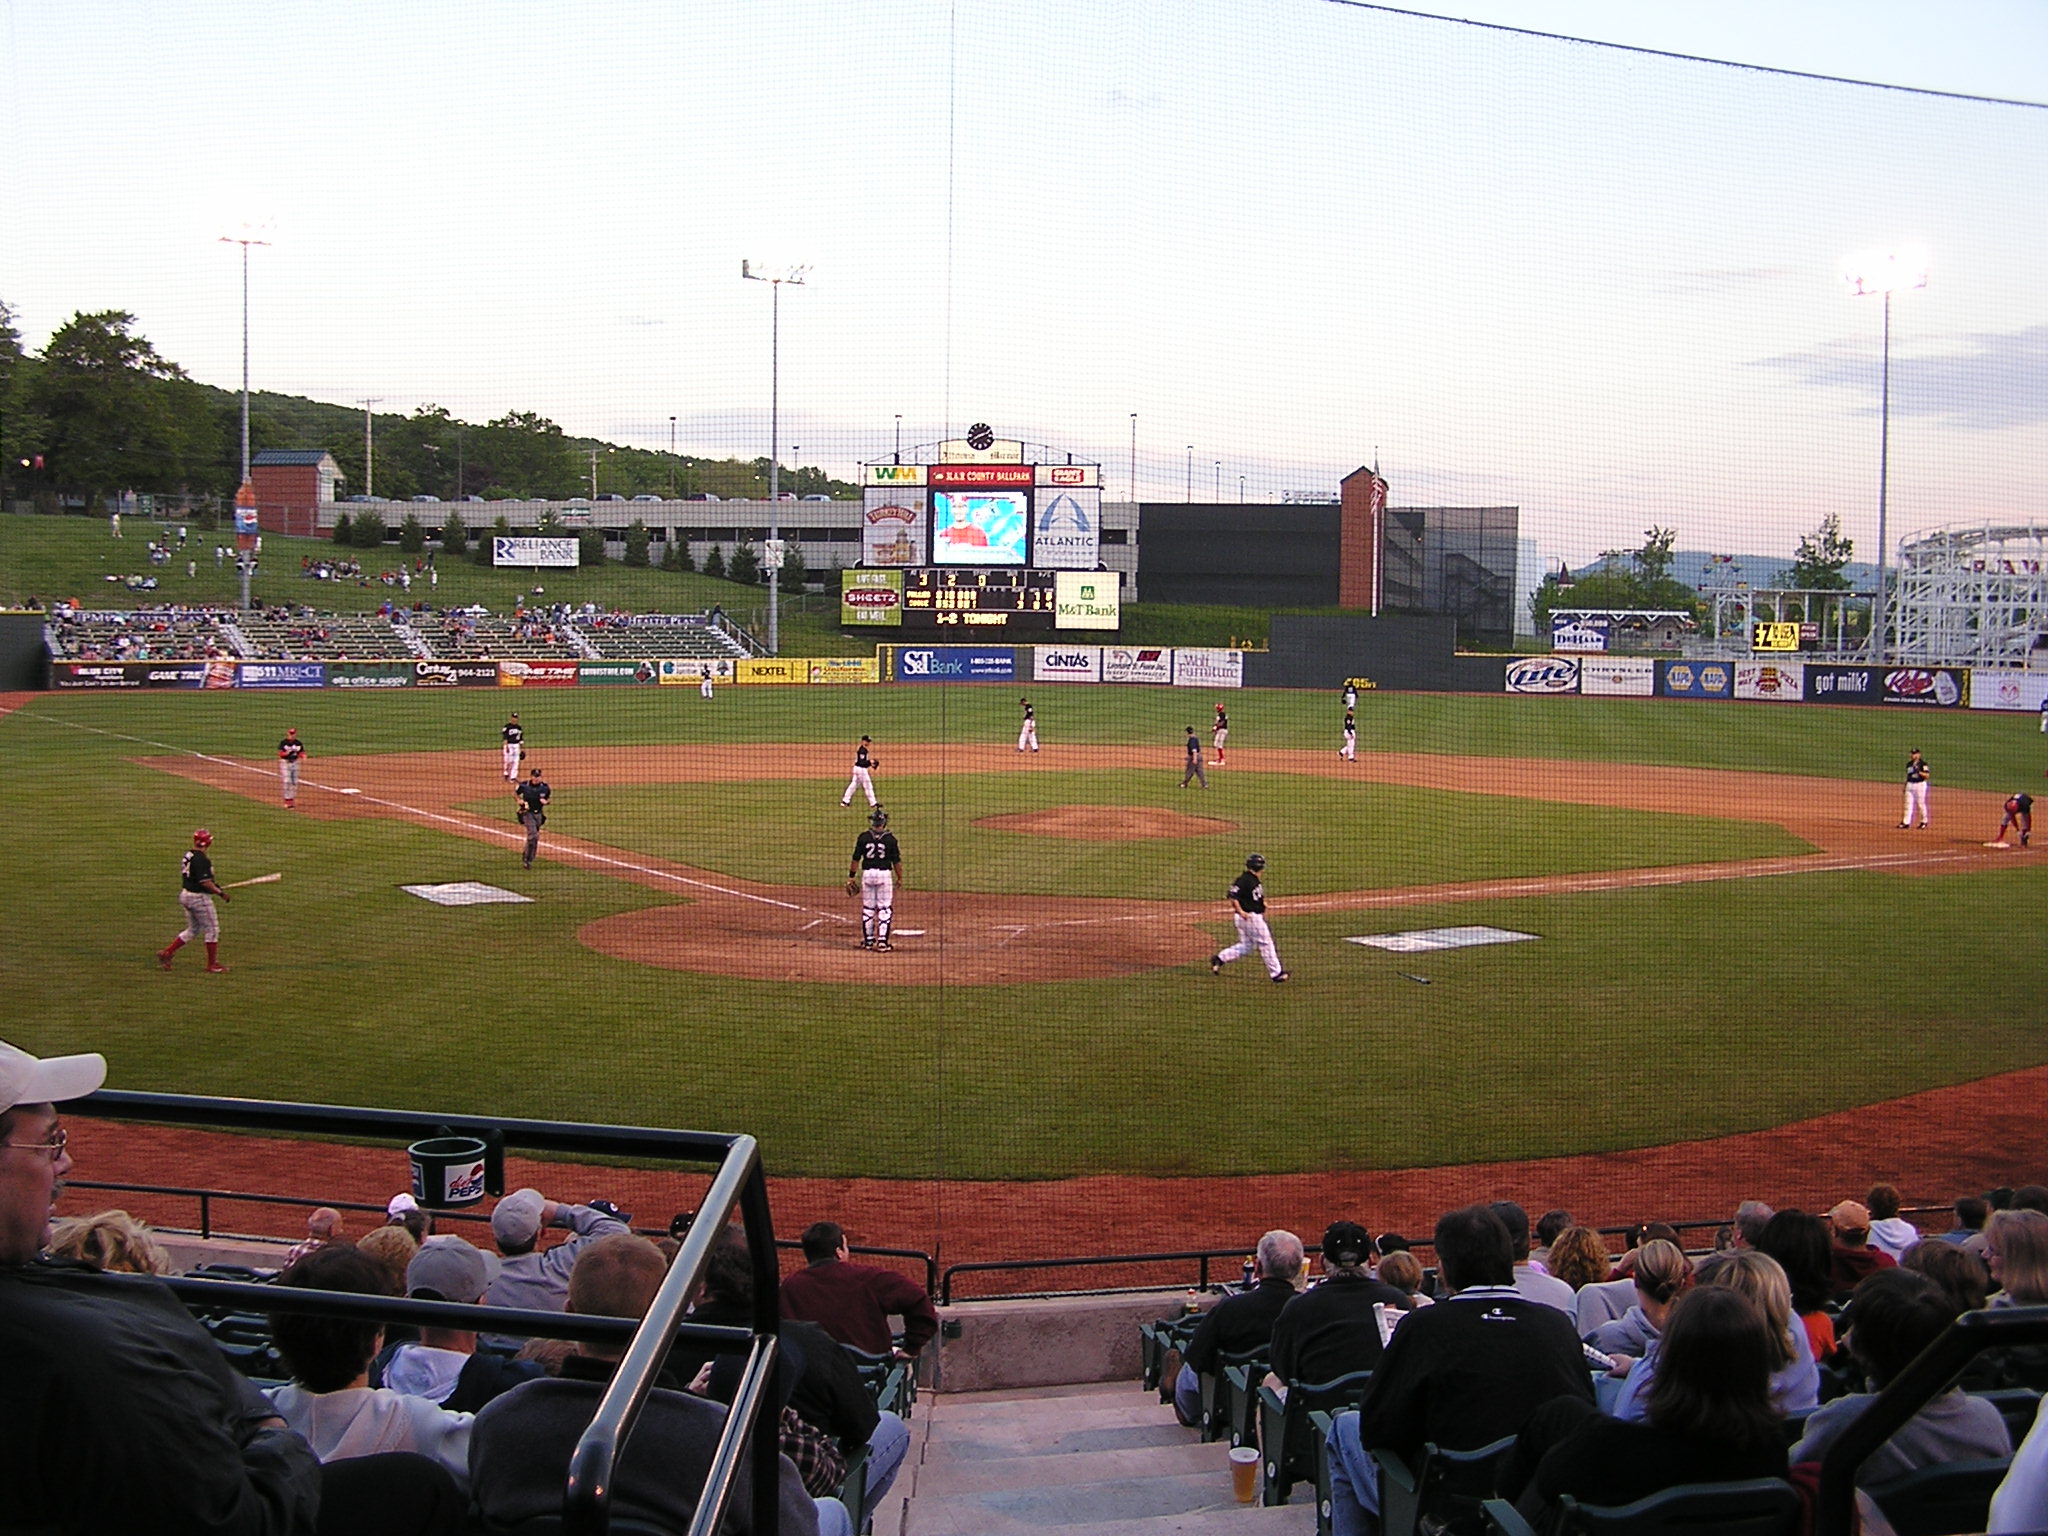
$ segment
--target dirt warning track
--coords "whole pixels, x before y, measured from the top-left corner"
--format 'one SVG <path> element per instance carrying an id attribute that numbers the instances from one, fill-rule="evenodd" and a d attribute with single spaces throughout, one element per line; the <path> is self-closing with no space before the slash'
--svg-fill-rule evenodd
<path id="1" fill-rule="evenodd" d="M 585 925 L 578 940 L 597 952 L 662 968 L 773 981 L 857 980 L 870 985 L 981 985 L 1118 976 L 1195 963 L 1208 951 L 1221 902 L 1059 898 L 923 891 L 914 864 L 896 902 L 897 952 L 882 957 L 858 949 L 858 905 L 838 887 L 776 886 L 558 834 L 551 826 L 543 855 L 673 894 L 685 904 L 617 914 Z M 1894 830 L 1898 791 L 1885 784 L 1715 770 L 1562 761 L 1365 753 L 1355 765 L 1326 752 L 1243 750 L 1220 774 L 1279 773 L 1405 785 L 1525 800 L 1702 815 L 1777 824 L 1816 849 L 1804 855 L 1320 894 L 1276 899 L 1275 916 L 1858 870 L 1916 874 L 1952 873 L 2027 852 L 1991 850 L 1948 829 L 1996 825 L 1998 796 L 1947 789 L 1942 795 L 1943 832 Z M 326 758 L 310 765 L 301 785 L 298 813 L 323 818 L 385 818 L 409 821 L 510 849 L 523 839 L 510 817 L 510 796 L 493 751 Z M 839 779 L 846 753 L 836 745 L 572 747 L 544 754 L 551 782 L 587 786 Z M 1157 751 L 1126 747 L 1052 748 L 1022 764 L 1007 746 L 906 744 L 889 749 L 888 776 L 1097 770 L 1175 772 Z M 1127 828 L 1108 807 L 1065 807 L 1034 814 L 1044 835 L 1098 837 L 1220 835 L 1234 826 L 1192 791 L 1188 814 L 1145 811 Z M 148 766 L 261 800 L 275 794 L 274 766 L 267 761 L 182 756 L 142 758 Z M 496 820 L 460 807 L 503 796 L 509 813 Z"/>

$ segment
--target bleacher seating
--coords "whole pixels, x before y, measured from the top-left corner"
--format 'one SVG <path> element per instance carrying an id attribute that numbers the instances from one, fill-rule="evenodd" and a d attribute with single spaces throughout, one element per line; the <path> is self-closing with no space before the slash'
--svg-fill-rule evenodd
<path id="1" fill-rule="evenodd" d="M 1690 1484 L 1672 1488 L 1627 1505 L 1611 1507 L 1583 1505 L 1567 1496 L 1560 1500 L 1559 1518 L 1550 1536 L 1740 1536 L 1794 1536 L 1802 1527 L 1805 1506 L 1791 1484 L 1775 1478 L 1743 1482 Z M 1489 1498 L 1484 1505 L 1487 1529 L 1498 1536 L 1536 1536 L 1530 1525 L 1507 1502 Z"/>
<path id="2" fill-rule="evenodd" d="M 243 638 L 250 659 L 337 660 L 410 660 L 416 654 L 393 619 L 375 614 L 331 614 L 275 609 L 236 616 L 235 626 Z"/>
<path id="3" fill-rule="evenodd" d="M 565 622 L 535 618 L 512 619 L 486 613 L 461 612 L 412 616 L 411 627 L 435 658 L 447 660 L 474 659 L 585 659 L 589 654 Z"/>
<path id="4" fill-rule="evenodd" d="M 235 654 L 219 626 L 220 616 L 208 610 L 169 607 L 77 616 L 64 609 L 53 612 L 44 632 L 54 660 L 61 661 L 140 661 L 195 660 Z"/>
<path id="5" fill-rule="evenodd" d="M 579 621 L 576 629 L 602 659 L 708 658 L 718 659 L 742 656 L 747 653 L 722 631 L 707 622 L 693 620 L 689 622 L 654 625 L 633 625 Z"/>

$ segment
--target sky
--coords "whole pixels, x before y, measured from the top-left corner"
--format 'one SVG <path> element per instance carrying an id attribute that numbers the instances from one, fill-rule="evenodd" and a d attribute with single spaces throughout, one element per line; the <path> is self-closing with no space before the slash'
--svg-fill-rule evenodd
<path id="1" fill-rule="evenodd" d="M 2048 102 L 2048 5 L 2032 0 L 1643 4 L 1604 0 L 1471 0 L 1455 20 L 1326 0 L 1083 3 L 1079 0 L 700 0 L 261 6 L 241 0 L 0 0 L 0 290 L 33 348 L 75 311 L 125 308 L 160 351 L 209 384 L 240 382 L 241 251 L 219 237 L 250 231 L 250 347 L 255 387 L 406 412 L 431 401 L 470 421 L 535 409 L 579 435 L 699 454 L 753 458 L 768 451 L 770 394 L 779 389 L 782 458 L 850 478 L 865 460 L 972 424 L 1101 464 L 1110 496 L 1262 502 L 1333 493 L 1342 474 L 1378 462 L 1399 505 L 1515 505 L 1546 556 L 1579 562 L 1669 525 L 1683 547 L 1779 555 L 1832 512 L 1871 559 L 1879 495 L 1884 300 L 1851 297 L 1839 273 L 1848 255 L 1917 241 L 1929 250 L 1929 285 L 1892 300 L 1888 531 L 2048 516 L 2048 109 L 1924 93 Z M 744 282 L 745 261 L 809 264 L 801 288 Z"/>

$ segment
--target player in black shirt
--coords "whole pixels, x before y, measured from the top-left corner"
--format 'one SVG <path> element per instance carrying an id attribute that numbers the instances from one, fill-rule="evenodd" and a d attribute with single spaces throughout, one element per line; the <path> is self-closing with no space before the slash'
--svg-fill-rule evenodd
<path id="1" fill-rule="evenodd" d="M 294 808 L 299 778 L 300 765 L 306 753 L 295 728 L 289 728 L 277 748 L 283 803 L 286 808 Z"/>
<path id="2" fill-rule="evenodd" d="M 214 834 L 201 827 L 193 833 L 193 847 L 182 856 L 179 901 L 186 914 L 185 927 L 156 957 L 163 970 L 170 971 L 175 952 L 196 937 L 204 942 L 207 954 L 206 972 L 218 974 L 228 970 L 218 962 L 218 919 L 213 903 L 215 896 L 224 903 L 231 899 L 216 881 L 209 853 Z"/>
<path id="3" fill-rule="evenodd" d="M 1212 730 L 1212 744 L 1216 752 L 1215 763 L 1220 766 L 1225 763 L 1225 745 L 1229 732 L 1228 717 L 1224 705 L 1219 702 L 1215 707 L 1215 718 Z"/>
<path id="4" fill-rule="evenodd" d="M 540 832 L 546 821 L 545 809 L 551 799 L 551 789 L 542 777 L 541 770 L 537 767 L 531 769 L 529 779 L 515 788 L 515 801 L 518 806 L 518 819 L 527 832 L 523 858 L 523 867 L 530 868 L 536 855 Z"/>
<path id="5" fill-rule="evenodd" d="M 1017 745 L 1017 750 L 1021 753 L 1028 750 L 1034 753 L 1039 750 L 1036 728 L 1034 709 L 1027 697 L 1020 697 L 1019 701 L 1022 712 L 1022 718 Z"/>
<path id="6" fill-rule="evenodd" d="M 888 814 L 878 807 L 871 813 L 870 826 L 857 840 L 850 861 L 847 882 L 847 895 L 859 894 L 862 904 L 862 948 L 885 952 L 892 950 L 893 898 L 897 882 L 902 878 L 900 849 L 896 837 L 887 830 Z"/>
<path id="7" fill-rule="evenodd" d="M 1227 894 L 1238 938 L 1236 944 L 1210 957 L 1212 974 L 1219 972 L 1223 966 L 1256 950 L 1265 964 L 1273 982 L 1284 982 L 1291 978 L 1282 966 L 1265 917 L 1266 905 L 1261 875 L 1267 863 L 1263 855 L 1254 853 L 1247 857 L 1245 868 L 1234 880 Z"/>
<path id="8" fill-rule="evenodd" d="M 2009 829 L 2018 830 L 2021 847 L 2029 846 L 2031 834 L 2031 808 L 2034 798 L 2026 792 L 2016 792 L 2004 801 L 2004 816 L 1991 846 L 2008 847 L 2007 834 Z"/>
<path id="9" fill-rule="evenodd" d="M 519 766 L 523 753 L 523 729 L 519 723 L 519 715 L 514 711 L 501 731 L 502 745 L 502 776 L 509 782 L 518 783 Z"/>

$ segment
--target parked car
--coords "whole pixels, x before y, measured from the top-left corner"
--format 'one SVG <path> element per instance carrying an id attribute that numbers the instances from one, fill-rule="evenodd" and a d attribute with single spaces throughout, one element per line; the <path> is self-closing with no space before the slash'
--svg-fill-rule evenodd
<path id="1" fill-rule="evenodd" d="M 658 503 L 666 499 L 660 496 L 642 493 L 634 496 L 630 499 L 636 503 Z"/>
<path id="2" fill-rule="evenodd" d="M 834 498 L 829 495 L 813 493 L 805 495 L 800 499 L 806 502 L 831 502 Z"/>
<path id="3" fill-rule="evenodd" d="M 591 505 L 590 499 L 585 497 L 568 497 L 564 504 L 572 506 L 582 506 L 587 507 Z"/>
<path id="4" fill-rule="evenodd" d="M 688 495 L 684 499 L 688 501 L 716 503 L 720 502 L 722 498 L 715 494 L 700 492 Z"/>
<path id="5" fill-rule="evenodd" d="M 441 499 L 436 495 L 419 494 L 412 497 L 411 501 L 415 503 L 439 503 Z"/>
<path id="6" fill-rule="evenodd" d="M 602 493 L 595 498 L 600 502 L 624 502 L 627 498 L 617 493 Z"/>

